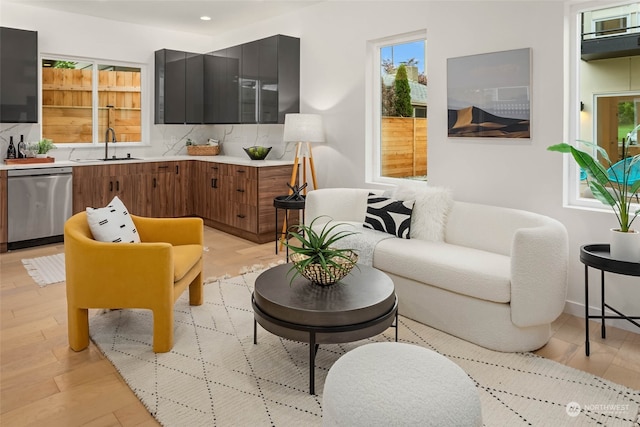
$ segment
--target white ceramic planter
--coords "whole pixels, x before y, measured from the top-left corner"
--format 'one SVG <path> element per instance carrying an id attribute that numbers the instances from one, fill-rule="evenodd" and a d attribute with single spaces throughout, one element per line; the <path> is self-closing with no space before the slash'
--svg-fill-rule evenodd
<path id="1" fill-rule="evenodd" d="M 640 232 L 636 231 L 628 232 L 627 233 L 621 232 L 616 229 L 611 229 L 610 252 L 613 259 L 631 262 L 640 262 Z"/>

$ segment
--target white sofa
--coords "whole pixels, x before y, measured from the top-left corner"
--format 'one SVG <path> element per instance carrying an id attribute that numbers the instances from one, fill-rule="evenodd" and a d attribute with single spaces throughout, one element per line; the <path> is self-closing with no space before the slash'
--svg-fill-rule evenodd
<path id="1" fill-rule="evenodd" d="M 377 242 L 373 250 L 372 265 L 388 274 L 394 282 L 399 300 L 399 314 L 479 345 L 496 351 L 515 352 L 536 350 L 546 344 L 550 337 L 550 325 L 563 311 L 567 289 L 568 239 L 565 227 L 555 219 L 532 212 L 450 200 L 442 207 L 442 196 L 449 193 L 435 191 L 417 196 L 411 219 L 411 239 L 392 237 Z M 354 224 L 363 235 L 374 232 L 363 227 L 369 193 L 382 194 L 379 190 L 344 188 L 311 190 L 306 198 L 305 223 L 323 215 L 315 224 L 320 225 L 330 219 L 337 222 Z M 425 214 L 442 216 L 430 225 L 442 223 L 442 230 L 414 233 L 413 228 L 420 229 L 416 221 L 424 221 Z M 432 210 L 438 205 L 440 212 L 418 212 Z M 430 204 L 434 195 L 440 200 Z"/>

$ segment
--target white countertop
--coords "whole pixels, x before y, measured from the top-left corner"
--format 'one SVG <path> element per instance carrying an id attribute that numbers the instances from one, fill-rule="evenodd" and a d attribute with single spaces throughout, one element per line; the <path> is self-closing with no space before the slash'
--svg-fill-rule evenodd
<path id="1" fill-rule="evenodd" d="M 284 160 L 251 160 L 247 158 L 221 155 L 215 156 L 200 156 L 177 155 L 173 156 L 147 157 L 136 158 L 131 160 L 114 160 L 106 161 L 94 159 L 58 160 L 52 163 L 37 163 L 13 165 L 0 164 L 0 170 L 28 169 L 43 168 L 68 167 L 115 164 L 124 164 L 148 162 L 176 161 L 191 160 L 222 163 L 255 167 L 263 167 L 289 165 L 293 164 L 292 160 L 282 161 Z"/>

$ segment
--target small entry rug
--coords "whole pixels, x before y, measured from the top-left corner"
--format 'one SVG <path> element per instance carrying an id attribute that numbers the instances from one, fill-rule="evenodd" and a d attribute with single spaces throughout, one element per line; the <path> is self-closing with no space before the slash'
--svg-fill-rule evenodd
<path id="1" fill-rule="evenodd" d="M 66 281 L 65 270 L 65 262 L 64 253 L 54 255 L 28 259 L 23 259 L 22 262 L 31 277 L 41 286 Z"/>
<path id="2" fill-rule="evenodd" d="M 172 352 L 155 355 L 152 350 L 152 314 L 146 310 L 116 310 L 93 316 L 90 325 L 92 339 L 121 374 L 133 391 L 157 420 L 165 426 L 320 426 L 322 419 L 322 391 L 328 370 L 342 354 L 368 342 L 393 341 L 393 328 L 371 339 L 348 344 L 320 345 L 316 362 L 316 397 L 308 394 L 308 344 L 281 339 L 258 326 L 258 343 L 253 345 L 253 313 L 250 300 L 257 272 L 218 280 L 205 286 L 205 303 L 197 308 L 188 306 L 188 292 L 183 293 L 175 307 L 175 343 Z M 399 341 L 415 344 L 440 353 L 459 365 L 475 383 L 481 400 L 484 426 L 584 426 L 599 425 L 632 427 L 637 422 L 640 392 L 528 353 L 500 353 L 483 348 L 400 316 Z M 381 421 L 380 425 L 402 424 L 402 420 Z"/>

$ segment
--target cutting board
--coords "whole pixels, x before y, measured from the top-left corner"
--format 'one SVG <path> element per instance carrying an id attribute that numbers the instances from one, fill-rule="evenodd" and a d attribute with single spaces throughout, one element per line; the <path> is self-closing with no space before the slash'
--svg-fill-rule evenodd
<path id="1" fill-rule="evenodd" d="M 5 159 L 5 164 L 10 165 L 28 164 L 47 163 L 51 163 L 55 162 L 55 158 L 51 157 L 48 157 L 44 158 L 31 158 L 9 159 Z"/>

